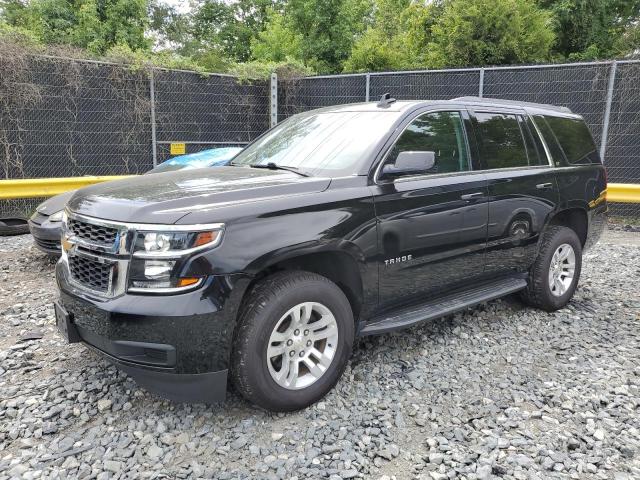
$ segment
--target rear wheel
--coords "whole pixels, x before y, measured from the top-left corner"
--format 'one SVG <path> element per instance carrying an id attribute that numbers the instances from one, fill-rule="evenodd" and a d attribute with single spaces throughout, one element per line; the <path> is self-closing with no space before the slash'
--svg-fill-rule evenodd
<path id="1" fill-rule="evenodd" d="M 232 361 L 232 379 L 239 392 L 250 401 L 266 409 L 277 411 L 289 411 L 303 408 L 322 398 L 336 383 L 344 370 L 351 352 L 354 336 L 354 322 L 350 304 L 341 289 L 324 277 L 308 272 L 282 272 L 266 278 L 256 285 L 248 295 L 237 331 Z"/>
<path id="2" fill-rule="evenodd" d="M 549 226 L 542 235 L 538 255 L 535 262 L 530 271 L 528 288 L 522 292 L 522 298 L 531 305 L 549 311 L 553 311 L 564 307 L 571 299 L 575 293 L 581 272 L 582 254 L 582 246 L 575 232 L 567 227 L 555 226 Z"/>

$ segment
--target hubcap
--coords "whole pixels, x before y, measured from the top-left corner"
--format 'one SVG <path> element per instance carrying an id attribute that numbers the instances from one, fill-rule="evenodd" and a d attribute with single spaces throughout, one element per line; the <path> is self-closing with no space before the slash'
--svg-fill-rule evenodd
<path id="1" fill-rule="evenodd" d="M 279 385 L 290 390 L 296 390 L 306 388 L 316 382 L 329 368 L 335 355 L 338 339 L 338 327 L 335 317 L 327 307 L 317 302 L 304 302 L 293 307 L 282 316 L 276 325 L 269 339 L 266 358 L 268 368 L 272 378 Z"/>
<path id="2" fill-rule="evenodd" d="M 548 280 L 551 293 L 555 296 L 563 296 L 570 287 L 573 281 L 575 270 L 576 259 L 574 249 L 568 244 L 562 244 L 557 248 L 552 257 L 549 269 L 549 275 Z"/>

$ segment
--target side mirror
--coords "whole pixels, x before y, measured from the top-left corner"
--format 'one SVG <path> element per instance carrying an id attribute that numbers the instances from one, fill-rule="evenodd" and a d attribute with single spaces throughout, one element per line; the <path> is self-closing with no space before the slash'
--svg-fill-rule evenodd
<path id="1" fill-rule="evenodd" d="M 416 174 L 426 172 L 434 167 L 435 163 L 435 152 L 431 151 L 404 151 L 399 153 L 394 164 L 388 164 L 383 166 L 382 173 L 386 175 L 396 176 L 408 174 Z"/>

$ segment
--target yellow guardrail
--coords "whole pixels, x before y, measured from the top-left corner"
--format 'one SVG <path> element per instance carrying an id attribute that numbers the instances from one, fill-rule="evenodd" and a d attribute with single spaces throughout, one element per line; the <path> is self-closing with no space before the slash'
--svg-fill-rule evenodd
<path id="1" fill-rule="evenodd" d="M 608 202 L 621 203 L 640 203 L 640 184 L 609 183 L 607 186 L 607 190 L 606 197 Z"/>
<path id="2" fill-rule="evenodd" d="M 68 191 L 103 182 L 131 177 L 129 176 L 84 176 L 82 177 L 48 178 L 32 179 L 0 180 L 0 199 L 36 198 L 53 196 Z M 640 203 L 640 184 L 609 183 L 606 192 L 606 201 L 617 203 Z"/>
<path id="3" fill-rule="evenodd" d="M 71 190 L 77 189 L 98 183 L 130 177 L 128 176 L 85 176 L 81 177 L 49 178 L 27 179 L 5 180 L 0 180 L 0 199 L 36 198 L 41 197 L 50 197 Z"/>

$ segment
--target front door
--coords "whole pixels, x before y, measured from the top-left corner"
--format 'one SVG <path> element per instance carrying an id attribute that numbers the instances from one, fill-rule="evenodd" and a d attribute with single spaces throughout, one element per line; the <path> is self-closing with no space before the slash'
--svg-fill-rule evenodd
<path id="1" fill-rule="evenodd" d="M 405 151 L 426 151 L 435 153 L 435 165 L 428 171 L 404 177 L 387 177 L 379 173 L 374 190 L 374 199 L 377 218 L 380 256 L 379 269 L 379 299 L 382 308 L 426 300 L 446 290 L 471 281 L 482 274 L 488 215 L 488 187 L 484 173 L 471 171 L 471 159 L 469 139 L 466 133 L 467 111 L 436 111 L 422 114 L 410 122 L 383 160 L 383 164 L 394 164 L 399 153 Z"/>

